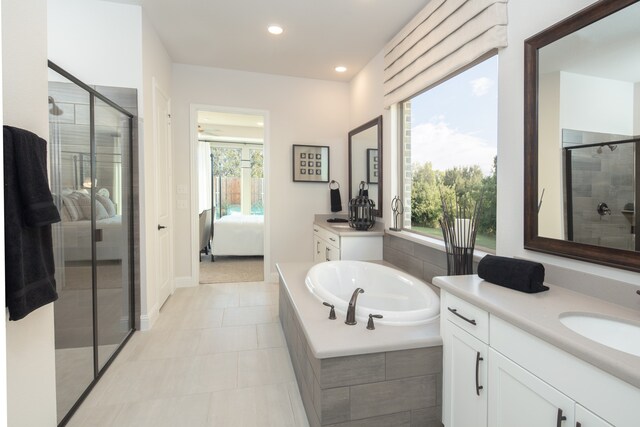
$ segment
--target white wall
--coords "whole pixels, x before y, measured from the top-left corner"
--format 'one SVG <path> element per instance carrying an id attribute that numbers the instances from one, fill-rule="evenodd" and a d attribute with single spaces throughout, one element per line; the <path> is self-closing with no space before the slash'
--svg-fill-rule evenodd
<path id="1" fill-rule="evenodd" d="M 640 82 L 636 82 L 634 86 L 634 130 L 633 135 L 640 135 Z"/>
<path id="2" fill-rule="evenodd" d="M 4 1 L 2 3 L 3 104 L 3 124 L 24 128 L 46 138 L 48 134 L 47 73 L 47 41 L 46 37 L 47 21 L 46 1 L 38 0 Z M 19 321 L 6 321 L 7 421 L 11 427 L 56 426 L 56 399 L 53 304 L 48 304 Z M 1 262 L 4 270 L 4 255 Z"/>
<path id="3" fill-rule="evenodd" d="M 326 145 L 330 147 L 330 178 L 346 183 L 347 171 L 347 135 L 349 127 L 349 98 L 348 85 L 343 83 L 175 64 L 173 65 L 172 104 L 174 190 L 176 202 L 189 196 L 196 197 L 195 189 L 191 189 L 190 131 L 190 108 L 192 104 L 265 110 L 269 112 L 268 146 L 265 151 L 265 171 L 269 177 L 269 197 L 266 201 L 266 221 L 270 221 L 270 230 L 265 230 L 270 236 L 270 245 L 266 250 L 270 256 L 272 273 L 276 262 L 312 260 L 312 224 L 314 214 L 330 212 L 328 183 L 293 183 L 292 178 L 292 144 Z M 179 209 L 174 205 L 174 235 L 183 237 L 174 239 L 175 281 L 186 284 L 193 278 L 192 261 L 193 243 L 190 237 L 192 217 L 198 214 L 191 211 L 193 204 L 190 198 L 187 209 Z M 189 194 L 176 194 L 178 186 L 187 186 Z M 344 204 L 346 195 L 342 194 Z"/>
<path id="4" fill-rule="evenodd" d="M 539 161 L 538 172 L 538 201 L 542 195 L 542 189 L 545 189 L 540 211 L 538 215 L 539 232 L 541 236 L 560 239 L 564 238 L 564 219 L 563 164 L 560 117 L 560 73 L 556 72 L 539 75 L 539 106 L 538 157 Z"/>
<path id="5" fill-rule="evenodd" d="M 383 84 L 384 58 L 382 50 L 349 82 L 349 130 L 353 129 L 381 115 L 383 116 L 383 195 L 382 206 L 383 218 L 378 220 L 390 226 L 391 222 L 391 210 L 390 206 L 392 198 L 398 194 L 398 190 L 396 174 L 396 168 L 389 168 L 397 163 L 397 154 L 391 143 L 392 131 L 392 111 L 384 108 Z M 348 184 L 346 180 L 343 186 L 347 191 L 343 198 L 348 197 Z"/>
<path id="6" fill-rule="evenodd" d="M 96 85 L 136 88 L 139 92 L 139 116 L 143 117 L 141 98 L 142 82 L 142 48 L 141 7 L 135 5 L 115 3 L 97 0 L 48 0 L 48 55 L 49 59 L 87 84 Z"/>
<path id="7" fill-rule="evenodd" d="M 497 251 L 499 255 L 518 256 L 601 276 L 637 284 L 639 275 L 631 272 L 524 250 L 523 210 L 524 190 L 523 170 L 524 154 L 523 138 L 524 132 L 524 53 L 523 48 L 524 40 L 566 17 L 591 4 L 592 0 L 569 0 L 561 2 L 545 2 L 545 7 L 540 7 L 538 0 L 522 0 L 509 3 L 508 47 L 499 52 L 499 95 L 498 174 L 498 224 Z"/>
<path id="8" fill-rule="evenodd" d="M 633 83 L 566 72 L 560 72 L 560 127 L 570 129 L 622 135 L 633 135 L 634 105 Z"/>
<path id="9" fill-rule="evenodd" d="M 154 138 L 153 99 L 154 83 L 165 94 L 170 97 L 171 83 L 171 60 L 168 54 L 147 17 L 143 15 L 142 19 L 143 85 L 143 105 L 147 118 L 141 126 L 141 136 L 139 148 L 140 183 L 141 253 L 141 328 L 146 329 L 152 326 L 159 313 L 159 306 L 156 275 L 158 270 L 157 261 L 154 250 L 157 246 L 157 231 L 156 227 L 157 221 L 156 198 L 153 184 L 155 179 L 155 160 L 156 156 Z"/>

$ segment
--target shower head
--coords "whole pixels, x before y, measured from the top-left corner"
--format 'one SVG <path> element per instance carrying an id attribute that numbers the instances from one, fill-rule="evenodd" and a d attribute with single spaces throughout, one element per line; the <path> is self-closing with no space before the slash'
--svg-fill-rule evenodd
<path id="1" fill-rule="evenodd" d="M 596 149 L 597 154 L 602 154 L 603 151 L 602 146 L 598 146 L 597 151 Z"/>
<path id="2" fill-rule="evenodd" d="M 51 106 L 49 110 L 50 114 L 54 115 L 55 116 L 59 116 L 63 114 L 63 110 L 58 106 L 57 106 L 53 97 L 49 96 L 48 97 L 48 102 Z"/>
<path id="3" fill-rule="evenodd" d="M 617 145 L 607 144 L 606 144 L 607 146 L 612 152 L 617 149 Z"/>

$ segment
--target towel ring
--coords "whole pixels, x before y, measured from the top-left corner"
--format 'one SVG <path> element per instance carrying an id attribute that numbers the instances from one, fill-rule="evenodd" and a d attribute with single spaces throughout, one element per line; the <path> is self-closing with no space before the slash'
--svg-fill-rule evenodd
<path id="1" fill-rule="evenodd" d="M 335 189 L 339 189 L 340 187 L 339 183 L 337 181 L 333 180 L 331 180 L 329 184 L 329 188 L 333 190 Z M 335 188 L 332 187 L 333 183 L 334 184 L 338 186 Z"/>

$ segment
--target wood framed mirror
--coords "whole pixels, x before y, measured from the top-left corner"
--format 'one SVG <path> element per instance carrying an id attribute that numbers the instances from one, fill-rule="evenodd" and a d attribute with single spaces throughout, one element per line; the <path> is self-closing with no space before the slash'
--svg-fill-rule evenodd
<path id="1" fill-rule="evenodd" d="M 382 204 L 383 173 L 382 166 L 382 115 L 350 131 L 348 135 L 349 141 L 349 200 L 358 195 L 359 186 L 362 181 L 368 186 L 369 197 L 375 204 L 375 208 L 373 212 L 376 217 L 382 217 L 383 213 Z"/>
<path id="2" fill-rule="evenodd" d="M 640 218 L 635 212 L 640 193 L 638 167 L 640 159 L 640 16 L 640 2 L 636 0 L 601 0 L 525 41 L 524 110 L 525 184 L 524 245 L 527 249 L 640 272 L 640 242 L 636 238 Z"/>

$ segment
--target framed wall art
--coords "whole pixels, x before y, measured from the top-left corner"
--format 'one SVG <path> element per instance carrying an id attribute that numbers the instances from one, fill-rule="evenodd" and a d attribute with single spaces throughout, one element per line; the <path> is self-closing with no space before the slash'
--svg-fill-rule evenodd
<path id="1" fill-rule="evenodd" d="M 379 160 L 378 149 L 367 149 L 367 184 L 378 184 L 379 174 Z"/>
<path id="2" fill-rule="evenodd" d="M 329 146 L 298 145 L 293 144 L 293 182 L 317 182 L 324 183 L 329 182 Z"/>

